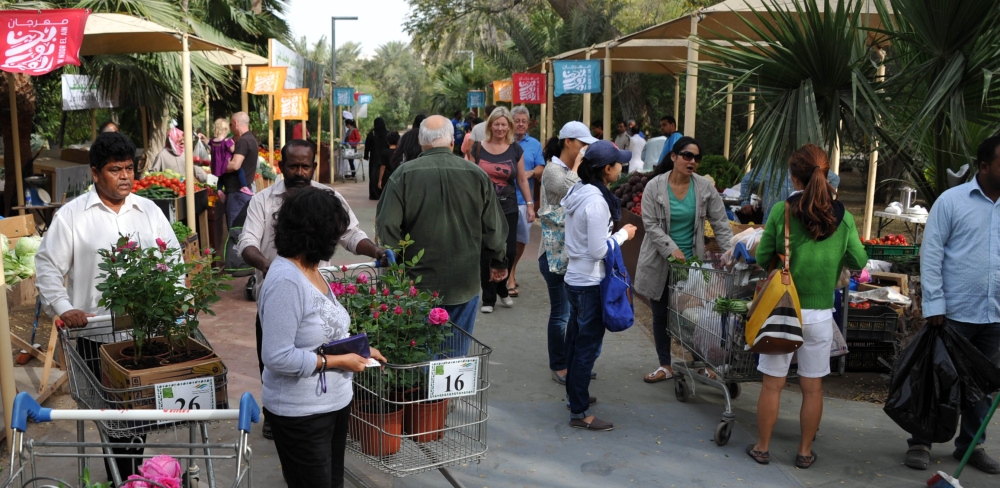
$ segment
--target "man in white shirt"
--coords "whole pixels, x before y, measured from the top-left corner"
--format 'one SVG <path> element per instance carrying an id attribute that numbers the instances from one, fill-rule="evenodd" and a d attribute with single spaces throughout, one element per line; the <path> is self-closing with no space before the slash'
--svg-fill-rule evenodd
<path id="1" fill-rule="evenodd" d="M 301 188 L 311 186 L 333 192 L 348 211 L 350 222 L 347 230 L 339 242 L 342 247 L 357 255 L 365 255 L 381 260 L 387 253 L 370 240 L 360 227 L 359 221 L 342 195 L 331 188 L 312 180 L 316 169 L 314 148 L 310 142 L 303 140 L 292 140 L 282 148 L 282 156 L 279 167 L 283 176 L 282 180 L 254 195 L 248 206 L 247 218 L 236 249 L 245 262 L 256 268 L 254 292 L 256 297 L 272 261 L 278 256 L 274 241 L 274 217 L 280 208 L 286 193 L 294 192 Z M 263 333 L 258 313 L 256 320 L 256 341 L 259 370 L 263 374 L 263 363 L 261 357 L 262 337 Z M 264 437 L 271 439 L 270 426 L 266 419 L 262 431 Z M 329 262 L 320 262 L 320 266 L 329 266 Z"/>
<path id="2" fill-rule="evenodd" d="M 134 162 L 135 146 L 126 136 L 118 132 L 106 132 L 98 135 L 89 151 L 90 165 L 94 183 L 91 191 L 72 200 L 55 213 L 50 227 L 43 238 L 36 256 L 36 286 L 47 313 L 58 316 L 70 328 L 88 327 L 88 317 L 107 314 L 108 310 L 97 305 L 102 295 L 96 288 L 100 276 L 98 250 L 113 247 L 121 235 L 129 236 L 143 247 L 156 247 L 158 238 L 166 242 L 168 248 L 179 249 L 179 244 L 169 222 L 156 203 L 131 193 L 134 180 Z M 101 342 L 82 337 L 77 340 L 77 348 L 97 378 L 101 378 L 98 352 Z M 122 458 L 115 461 L 122 479 L 134 473 L 132 460 Z M 115 449 L 116 454 L 142 454 L 142 449 Z M 132 438 L 111 438 L 111 442 L 130 443 Z M 106 459 L 106 469 L 111 480 L 111 466 Z M 110 330 L 105 323 L 103 332 Z"/>

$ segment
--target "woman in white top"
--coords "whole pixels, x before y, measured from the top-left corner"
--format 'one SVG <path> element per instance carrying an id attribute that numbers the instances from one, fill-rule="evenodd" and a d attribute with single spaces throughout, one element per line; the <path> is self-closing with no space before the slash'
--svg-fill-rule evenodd
<path id="1" fill-rule="evenodd" d="M 599 141 L 590 145 L 577 170 L 581 181 L 575 184 L 561 202 L 566 214 L 565 232 L 568 261 L 565 283 L 571 308 L 566 334 L 568 371 L 566 377 L 566 386 L 571 414 L 570 427 L 609 432 L 614 424 L 597 418 L 589 413 L 589 405 L 596 403 L 596 398 L 589 395 L 592 368 L 599 354 L 605 330 L 603 321 L 600 284 L 605 274 L 603 258 L 607 255 L 609 239 L 613 239 L 619 244 L 634 237 L 636 227 L 628 224 L 612 235 L 613 222 L 621 218 L 620 200 L 608 189 L 608 185 L 617 179 L 622 169 L 622 163 L 631 159 L 632 153 L 619 150 L 609 141 Z"/>
<path id="2" fill-rule="evenodd" d="M 642 172 L 645 170 L 642 158 L 643 150 L 646 144 L 646 140 L 641 137 L 639 126 L 637 125 L 629 128 L 630 140 L 630 150 L 632 153 L 632 157 L 628 165 L 628 173 L 638 172 Z"/>

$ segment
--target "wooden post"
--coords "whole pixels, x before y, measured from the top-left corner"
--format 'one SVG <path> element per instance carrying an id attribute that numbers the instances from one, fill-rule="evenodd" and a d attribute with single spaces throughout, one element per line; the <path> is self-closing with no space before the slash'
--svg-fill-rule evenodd
<path id="1" fill-rule="evenodd" d="M 728 161 L 730 153 L 731 133 L 732 116 L 733 84 L 729 83 L 727 87 L 727 99 L 724 134 L 724 156 Z"/>
<path id="2" fill-rule="evenodd" d="M 280 147 L 283 148 L 286 143 L 286 131 L 287 121 L 284 119 L 280 119 L 279 133 L 280 135 Z"/>
<path id="3" fill-rule="evenodd" d="M 612 44 L 609 43 L 605 48 L 605 58 L 603 79 L 604 83 L 603 90 L 604 90 L 603 125 L 604 136 L 606 140 L 613 140 L 611 133 L 611 112 L 612 98 L 611 94 L 612 84 L 612 69 L 611 50 Z"/>
<path id="4" fill-rule="evenodd" d="M 10 186 L 16 189 L 18 206 L 25 206 L 25 200 L 19 129 L 17 117 L 16 88 L 16 81 L 15 74 L 11 73 L 6 73 L 8 86 L 10 111 L 11 117 L 12 139 L 14 143 L 11 156 L 14 160 L 15 174 L 15 185 Z M 25 215 L 25 209 L 19 209 L 19 215 Z M 0 337 L 6 337 L 10 334 L 0 334 Z M 9 425 L 9 418 L 5 425 Z M 3 401 L 7 401 L 6 395 Z M 13 397 L 9 400 L 13 403 Z M 5 407 L 5 414 L 8 410 Z"/>
<path id="5" fill-rule="evenodd" d="M 195 182 L 193 156 L 193 133 L 191 79 L 191 69 L 188 34 L 183 34 L 182 39 L 183 50 L 182 54 L 183 118 L 184 141 L 186 150 L 184 151 L 185 167 L 186 213 L 187 226 L 192 232 L 196 232 L 196 219 L 194 199 L 195 188 L 193 183 Z"/>
<path id="6" fill-rule="evenodd" d="M 241 87 L 241 109 L 244 113 L 248 113 L 248 104 L 247 81 L 248 76 L 247 71 L 247 67 L 245 63 L 245 59 L 241 54 L 241 66 L 240 71 L 241 81 L 240 79 Z"/>
<path id="7" fill-rule="evenodd" d="M 271 166 L 274 167 L 274 130 L 273 107 L 274 99 L 273 95 L 268 95 L 268 159 Z M 247 182 L 248 184 L 252 184 L 252 182 Z"/>
<path id="8" fill-rule="evenodd" d="M 591 112 L 592 108 L 591 93 L 586 93 L 582 95 L 583 104 L 582 111 L 582 122 L 588 127 L 590 127 L 591 121 Z M 590 61 L 591 57 L 591 51 L 588 49 L 585 54 L 585 59 Z"/>
<path id="9" fill-rule="evenodd" d="M 315 160 L 316 164 L 316 168 L 314 172 L 314 180 L 319 181 L 319 167 L 321 159 L 320 155 L 321 151 L 322 133 L 322 125 L 323 99 L 323 90 L 321 84 L 321 90 L 320 97 L 318 100 L 317 132 L 317 139 Z"/>
<path id="10" fill-rule="evenodd" d="M 336 138 L 335 125 L 336 127 L 336 112 L 334 102 L 333 86 L 331 83 L 331 94 L 329 104 L 330 109 L 329 124 L 331 132 L 329 156 L 330 158 L 328 162 L 329 167 L 330 181 L 332 185 L 335 181 L 336 166 L 335 162 L 336 160 L 335 153 L 336 150 L 334 142 Z"/>
<path id="11" fill-rule="evenodd" d="M 698 67 L 697 63 L 699 58 L 698 52 L 692 39 L 698 35 L 698 18 L 697 13 L 690 15 L 691 28 L 688 41 L 687 64 L 686 93 L 683 135 L 694 138 L 696 133 L 697 85 Z"/>
<path id="12" fill-rule="evenodd" d="M 212 133 L 212 127 L 210 111 L 209 104 L 210 106 L 210 101 L 209 88 L 207 84 L 205 86 L 205 120 L 206 122 L 204 130 L 205 135 L 208 136 Z"/>
<path id="13" fill-rule="evenodd" d="M 747 132 L 749 132 L 753 126 L 755 118 L 755 95 L 750 95 L 750 102 L 748 106 L 747 127 Z M 746 166 L 745 171 L 748 172 L 752 169 L 752 163 L 750 158 L 752 146 L 752 135 L 748 140 L 748 145 L 746 151 Z M 750 90 L 751 94 L 757 90 L 751 86 Z"/>
<path id="14" fill-rule="evenodd" d="M 674 111 L 673 115 L 675 120 L 675 122 L 680 120 L 680 80 L 679 75 L 674 75 L 675 79 L 674 100 Z"/>
<path id="15" fill-rule="evenodd" d="M 865 218 L 863 228 L 863 238 L 867 240 L 871 238 L 872 225 L 874 208 L 874 194 L 877 183 L 878 143 L 878 139 L 872 138 L 873 149 L 869 157 L 868 182 L 867 181 L 865 208 Z M 876 82 L 879 83 L 883 81 L 885 76 L 885 67 L 883 63 L 885 56 L 885 50 L 878 49 L 880 57 L 880 64 L 877 70 Z"/>
<path id="16" fill-rule="evenodd" d="M 546 106 L 546 130 L 549 135 L 555 135 L 553 131 L 554 100 L 554 96 L 553 92 L 554 88 L 554 70 L 551 60 L 548 63 L 549 68 L 547 76 L 547 86 L 546 97 L 547 101 Z"/>

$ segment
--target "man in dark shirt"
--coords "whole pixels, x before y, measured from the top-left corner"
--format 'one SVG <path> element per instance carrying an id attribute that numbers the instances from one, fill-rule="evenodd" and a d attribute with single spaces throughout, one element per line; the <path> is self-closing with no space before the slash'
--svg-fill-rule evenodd
<path id="1" fill-rule="evenodd" d="M 254 136 L 249 130 L 249 116 L 243 112 L 238 112 L 232 115 L 230 123 L 231 129 L 236 140 L 233 157 L 228 164 L 226 173 L 220 178 L 219 185 L 226 197 L 226 203 L 227 225 L 232 227 L 237 218 L 246 207 L 252 197 L 241 192 L 237 171 L 242 171 L 248 184 L 255 179 L 258 160 L 258 145 Z"/>
<path id="2" fill-rule="evenodd" d="M 422 276 L 420 287 L 429 291 L 439 291 L 453 324 L 473 334 L 480 289 L 479 269 L 481 252 L 491 258 L 492 282 L 501 282 L 507 279 L 506 250 L 507 224 L 490 178 L 482 169 L 452 154 L 454 142 L 453 124 L 444 116 L 430 116 L 419 127 L 419 141 L 423 151 L 419 157 L 399 167 L 392 175 L 384 189 L 377 208 L 377 232 L 381 242 L 396 243 L 408 235 L 415 243 L 408 250 L 407 260 L 422 249 L 425 253 L 416 266 L 408 268 L 414 276 Z M 460 340 L 454 351 L 463 354 L 468 342 Z"/>

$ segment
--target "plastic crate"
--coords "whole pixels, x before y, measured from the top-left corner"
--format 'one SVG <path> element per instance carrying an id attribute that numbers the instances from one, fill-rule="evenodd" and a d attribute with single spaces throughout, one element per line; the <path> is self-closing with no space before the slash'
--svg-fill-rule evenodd
<path id="1" fill-rule="evenodd" d="M 891 369 L 882 364 L 879 360 L 879 358 L 886 360 L 890 365 L 894 362 L 896 354 L 896 347 L 894 342 L 869 342 L 871 341 L 860 342 L 848 341 L 848 346 L 849 352 L 846 356 L 846 363 L 845 370 L 849 372 L 891 372 Z"/>
<path id="2" fill-rule="evenodd" d="M 865 244 L 864 246 L 869 259 L 884 260 L 884 257 L 889 256 L 895 256 L 914 255 L 918 254 L 920 246 L 918 245 L 907 246 L 893 245 Z"/>
<path id="3" fill-rule="evenodd" d="M 868 309 L 847 308 L 846 341 L 890 341 L 895 339 L 893 333 L 897 331 L 899 315 L 894 309 L 886 306 L 874 306 Z"/>

